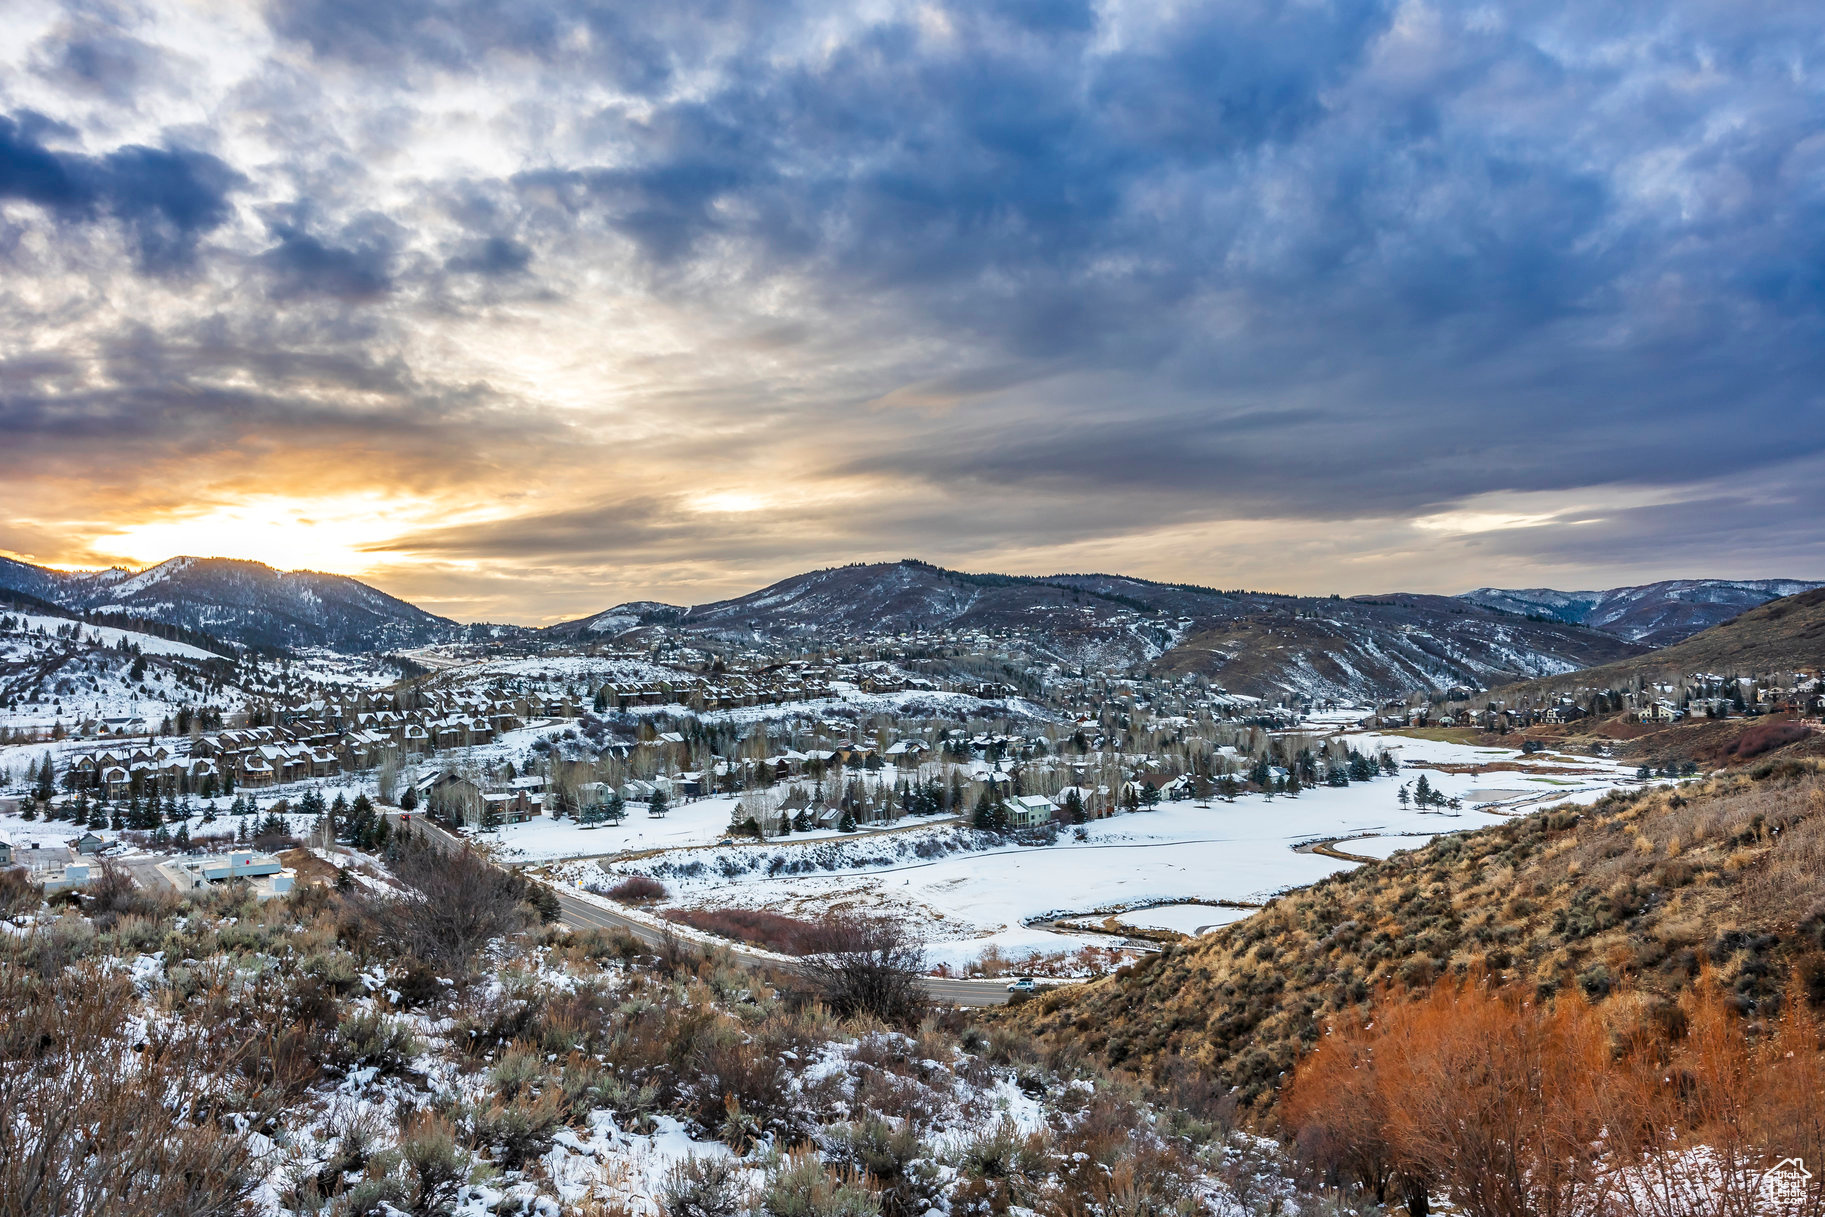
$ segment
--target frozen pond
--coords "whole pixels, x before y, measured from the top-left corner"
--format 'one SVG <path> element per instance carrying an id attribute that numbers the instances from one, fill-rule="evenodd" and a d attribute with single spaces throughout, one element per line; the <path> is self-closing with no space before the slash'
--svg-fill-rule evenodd
<path id="1" fill-rule="evenodd" d="M 1398 851 L 1419 848 L 1434 839 L 1435 834 L 1404 834 L 1370 837 L 1338 842 L 1336 848 L 1342 852 L 1383 859 Z"/>
<path id="2" fill-rule="evenodd" d="M 1253 913 L 1255 909 L 1220 906 L 1198 903 L 1188 903 L 1157 906 L 1124 913 L 1115 918 L 1118 923 L 1144 929 L 1159 929 L 1194 935 L 1241 919 Z"/>

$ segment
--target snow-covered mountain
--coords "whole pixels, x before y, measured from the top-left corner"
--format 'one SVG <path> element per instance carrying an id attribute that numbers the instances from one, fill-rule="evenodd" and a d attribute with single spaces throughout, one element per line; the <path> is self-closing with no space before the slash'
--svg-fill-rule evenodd
<path id="1" fill-rule="evenodd" d="M 1526 589 L 1481 588 L 1462 594 L 1460 598 L 1503 611 L 1585 625 L 1624 638 L 1657 647 L 1676 643 L 1770 601 L 1823 586 L 1821 582 L 1783 579 L 1749 580 L 1692 579 L 1667 581 L 1595 591 L 1563 591 L 1542 588 Z"/>
<path id="2" fill-rule="evenodd" d="M 1565 672 L 1638 654 L 1646 648 L 1580 625 L 1528 619 L 1448 597 L 1406 595 L 1355 599 L 1300 597 L 1169 584 L 1113 575 L 1002 576 L 957 572 L 914 561 L 841 566 L 794 576 L 747 595 L 683 609 L 659 605 L 625 605 L 552 629 L 560 637 L 607 637 L 652 625 L 731 640 L 767 639 L 816 645 L 825 640 L 917 634 L 979 634 L 983 646 L 1017 662 L 1203 676 L 1241 694 L 1276 695 L 1289 692 L 1352 699 L 1490 685 Z"/>
<path id="3" fill-rule="evenodd" d="M 341 650 L 378 650 L 439 639 L 458 628 L 451 622 L 346 576 L 301 571 L 283 572 L 257 562 L 215 558 L 177 557 L 137 572 L 120 569 L 68 572 L 0 559 L 0 588 L 17 590 L 70 609 L 125 615 L 172 624 L 245 645 L 285 647 L 325 646 Z"/>

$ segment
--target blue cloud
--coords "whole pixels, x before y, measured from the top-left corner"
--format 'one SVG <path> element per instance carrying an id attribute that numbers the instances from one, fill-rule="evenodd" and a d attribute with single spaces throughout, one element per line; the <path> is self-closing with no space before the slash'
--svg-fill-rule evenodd
<path id="1" fill-rule="evenodd" d="M 777 436 L 842 435 L 820 474 L 897 475 L 1001 505 L 1016 522 L 1060 479 L 1139 528 L 1171 509 L 1202 517 L 1338 519 L 1425 511 L 1473 494 L 1736 481 L 1777 491 L 1825 449 L 1825 77 L 1825 31 L 1812 4 L 1604 6 L 1510 0 L 1472 7 L 1355 0 L 1099 6 L 1076 0 L 907 3 L 877 11 L 812 0 L 776 5 L 700 0 L 646 6 L 579 0 L 278 0 L 262 9 L 281 46 L 216 112 L 271 142 L 271 163 L 234 166 L 180 147 L 103 149 L 93 65 L 140 52 L 95 25 L 45 72 L 80 94 L 57 131 L 32 114 L 0 120 L 0 191 L 66 226 L 119 224 L 144 269 L 197 265 L 248 175 L 265 207 L 267 248 L 222 252 L 219 278 L 273 313 L 273 356 L 361 353 L 370 342 L 410 365 L 451 313 L 526 303 L 529 317 L 587 291 L 689 330 L 691 317 L 740 350 L 768 352 L 755 368 L 681 369 L 667 399 L 685 435 L 729 434 L 764 410 Z M 455 140 L 482 131 L 484 155 L 414 141 Z M 1709 495 L 1718 511 L 1747 520 L 1750 501 Z M 612 409 L 595 434 L 614 453 Z"/>
<path id="2" fill-rule="evenodd" d="M 277 244 L 260 256 L 273 278 L 272 294 L 280 298 L 324 296 L 352 303 L 369 302 L 384 296 L 393 289 L 392 265 L 395 251 L 390 236 L 380 231 L 344 234 L 339 243 L 323 239 L 295 223 L 283 222 L 270 226 Z"/>
<path id="3" fill-rule="evenodd" d="M 244 183 L 243 177 L 213 155 L 179 148 L 122 147 L 100 158 L 52 151 L 32 135 L 30 122 L 0 115 L 0 198 L 17 198 L 38 206 L 65 222 L 89 222 L 106 215 L 117 219 L 131 235 L 142 269 L 165 272 L 191 265 L 200 239 L 226 222 L 233 213 L 229 195 Z"/>

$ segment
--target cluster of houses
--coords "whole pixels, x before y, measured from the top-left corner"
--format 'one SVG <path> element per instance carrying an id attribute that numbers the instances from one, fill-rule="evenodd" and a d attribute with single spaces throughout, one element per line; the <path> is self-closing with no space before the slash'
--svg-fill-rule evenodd
<path id="1" fill-rule="evenodd" d="M 91 790 L 115 799 L 139 791 L 223 794 L 374 768 L 389 755 L 411 757 L 488 743 L 534 719 L 574 716 L 582 710 L 574 696 L 465 696 L 421 699 L 405 708 L 395 693 L 362 691 L 338 698 L 318 698 L 274 710 L 277 724 L 243 727 L 190 737 L 186 748 L 172 740 L 116 741 L 80 753 L 70 761 L 64 782 L 72 789 Z"/>
<path id="2" fill-rule="evenodd" d="M 1449 689 L 1436 705 L 1387 704 L 1378 710 L 1375 722 L 1382 726 L 1474 726 L 1488 731 L 1515 730 L 1542 724 L 1572 723 L 1595 714 L 1622 713 L 1634 722 L 1669 723 L 1691 718 L 1723 718 L 1784 712 L 1809 715 L 1825 714 L 1825 681 L 1809 673 L 1794 673 L 1760 679 L 1699 673 L 1673 681 L 1658 681 L 1625 688 L 1581 689 L 1574 694 L 1556 693 L 1515 705 L 1492 701 L 1480 706 L 1462 704 L 1475 698 L 1469 690 Z"/>
<path id="3" fill-rule="evenodd" d="M 703 712 L 813 700 L 834 696 L 829 671 L 787 666 L 770 670 L 718 673 L 714 679 L 688 678 L 642 682 L 611 682 L 600 687 L 593 703 L 598 710 L 618 710 L 678 704 Z"/>

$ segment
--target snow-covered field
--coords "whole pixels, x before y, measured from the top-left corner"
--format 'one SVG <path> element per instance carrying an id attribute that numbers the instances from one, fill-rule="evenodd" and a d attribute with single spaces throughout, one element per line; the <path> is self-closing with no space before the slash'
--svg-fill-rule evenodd
<path id="1" fill-rule="evenodd" d="M 559 859 L 711 845 L 727 837 L 732 815 L 739 804 L 738 796 L 722 795 L 674 803 L 663 818 L 652 818 L 643 804 L 629 804 L 627 818 L 618 825 L 583 826 L 573 819 L 554 820 L 543 816 L 524 823 L 503 825 L 499 830 L 477 835 L 477 839 L 495 845 L 502 860 L 517 862 L 541 862 Z M 793 834 L 787 841 L 814 840 L 845 836 L 832 829 Z"/>
<path id="2" fill-rule="evenodd" d="M 676 903 L 693 907 L 755 907 L 802 915 L 853 909 L 901 918 L 927 941 L 928 962 L 960 966 L 992 947 L 1008 958 L 1073 949 L 1095 941 L 1027 924 L 1059 915 L 1114 911 L 1140 903 L 1191 899 L 1257 902 L 1356 864 L 1296 849 L 1307 842 L 1375 834 L 1381 839 L 1422 837 L 1483 827 L 1549 803 L 1589 802 L 1632 779 L 1624 767 L 1595 758 L 1577 767 L 1594 771 L 1533 792 L 1514 770 L 1479 775 L 1404 768 L 1400 775 L 1339 788 L 1313 787 L 1294 797 L 1253 794 L 1202 806 L 1183 800 L 1094 822 L 1048 847 L 1001 846 L 927 859 L 903 856 L 882 864 L 822 870 L 830 848 L 781 841 L 765 847 L 783 860 L 804 859 L 803 873 L 758 864 L 754 846 L 680 850 L 609 867 L 616 872 L 658 873 L 673 889 Z M 1396 736 L 1369 735 L 1352 741 L 1366 752 L 1385 746 L 1407 765 L 1465 765 L 1522 761 L 1520 753 Z M 1397 792 L 1423 775 L 1431 787 L 1464 803 L 1456 812 L 1401 805 Z M 562 873 L 575 883 L 603 879 L 595 864 L 575 864 Z M 1497 787 L 1525 792 L 1477 804 L 1476 796 Z M 1373 842 L 1356 840 L 1343 847 L 1350 852 L 1372 853 Z"/>

